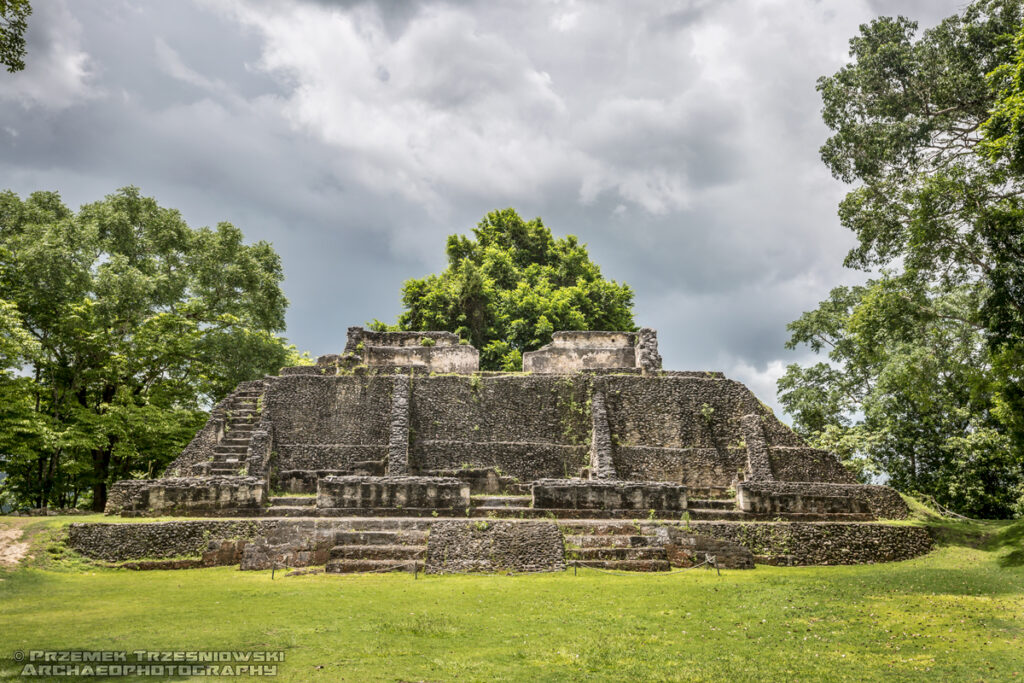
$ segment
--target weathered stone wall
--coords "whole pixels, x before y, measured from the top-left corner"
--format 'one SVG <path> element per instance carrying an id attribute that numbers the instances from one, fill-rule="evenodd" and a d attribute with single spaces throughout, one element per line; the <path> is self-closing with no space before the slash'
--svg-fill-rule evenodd
<path id="1" fill-rule="evenodd" d="M 369 346 L 412 347 L 421 346 L 424 338 L 434 341 L 435 346 L 455 346 L 460 344 L 460 339 L 456 334 L 444 331 L 380 332 L 369 330 L 359 326 L 348 327 L 346 345 L 344 351 L 348 353 L 359 353 Z"/>
<path id="2" fill-rule="evenodd" d="M 436 477 L 387 477 L 329 476 L 318 480 L 316 505 L 318 509 L 375 509 L 384 508 L 429 509 L 440 511 L 462 511 L 470 505 L 470 485 L 456 479 Z"/>
<path id="3" fill-rule="evenodd" d="M 385 346 L 368 346 L 363 354 L 364 362 L 370 367 L 397 367 L 421 369 L 427 372 L 454 373 L 472 373 L 479 370 L 479 352 L 470 345 L 439 346 L 403 346 L 399 347 Z"/>
<path id="4" fill-rule="evenodd" d="M 527 481 L 535 478 L 574 476 L 587 465 L 588 445 L 591 428 L 589 409 L 589 378 L 583 376 L 553 377 L 497 375 L 493 376 L 456 376 L 414 377 L 412 390 L 410 422 L 413 435 L 410 456 L 412 467 L 422 472 L 463 467 L 497 467 L 505 474 Z"/>
<path id="5" fill-rule="evenodd" d="M 647 480 L 677 482 L 685 486 L 697 488 L 716 487 L 727 488 L 732 486 L 745 469 L 747 460 L 747 450 L 741 447 L 709 448 L 663 448 L 644 446 L 620 446 L 614 449 L 615 469 L 619 478 L 629 480 Z"/>
<path id="6" fill-rule="evenodd" d="M 225 516 L 237 514 L 251 514 L 260 510 L 267 498 L 267 486 L 265 480 L 255 477 L 215 476 L 120 481 L 110 487 L 105 513 L 126 516 L 194 515 Z"/>
<path id="7" fill-rule="evenodd" d="M 809 482 L 744 482 L 737 487 L 737 502 L 740 509 L 745 512 L 765 514 L 786 513 L 859 513 L 868 512 L 880 519 L 905 519 L 908 513 L 906 504 L 895 490 L 887 486 Z"/>
<path id="8" fill-rule="evenodd" d="M 584 331 L 560 331 L 554 333 L 551 343 L 535 351 L 523 353 L 523 368 L 525 372 L 542 373 L 570 373 L 582 370 L 600 369 L 639 368 L 636 348 L 637 334 L 628 332 Z"/>
<path id="9" fill-rule="evenodd" d="M 672 567 L 692 567 L 708 561 L 708 556 L 714 557 L 714 566 L 724 569 L 753 569 L 755 565 L 753 553 L 743 546 L 731 541 L 689 531 L 673 526 L 662 525 L 652 528 L 653 543 L 665 548 L 668 561 Z"/>
<path id="10" fill-rule="evenodd" d="M 716 373 L 668 372 L 644 375 L 636 368 L 628 371 L 545 375 L 491 373 L 430 375 L 418 372 L 409 378 L 407 472 L 420 474 L 463 468 L 493 468 L 520 481 L 578 476 L 589 464 L 594 431 L 592 403 L 594 391 L 603 396 L 604 418 L 599 420 L 600 456 L 619 479 L 676 482 L 687 486 L 728 488 L 743 478 L 761 479 L 853 482 L 833 455 L 808 448 L 743 386 Z M 342 370 L 334 374 L 296 374 L 267 379 L 261 421 L 250 446 L 249 465 L 252 474 L 269 471 L 273 488 L 290 488 L 279 473 L 290 472 L 374 473 L 388 460 L 389 448 L 393 448 L 393 467 L 401 462 L 400 420 L 406 407 L 393 401 L 395 374 L 365 369 Z M 750 449 L 757 455 L 767 450 L 769 464 L 757 478 L 748 469 Z M 202 432 L 185 460 L 195 457 L 217 428 L 216 417 Z M 758 421 L 761 439 L 747 438 Z M 439 343 L 435 348 L 459 349 L 464 347 Z M 297 474 L 288 481 L 311 477 Z M 400 350 L 420 347 L 395 345 Z"/>
<path id="11" fill-rule="evenodd" d="M 662 358 L 658 351 L 658 345 L 656 331 L 651 328 L 645 328 L 638 330 L 635 349 L 636 351 L 636 366 L 641 369 L 644 374 L 656 373 L 662 369 Z"/>
<path id="12" fill-rule="evenodd" d="M 857 479 L 841 463 L 835 455 L 827 451 L 805 447 L 781 447 L 777 446 L 770 449 L 769 456 L 774 477 L 777 481 L 804 482 L 830 482 L 855 484 Z"/>
<path id="13" fill-rule="evenodd" d="M 554 522 L 540 521 L 509 521 L 477 520 L 473 521 L 440 521 L 433 524 L 428 539 L 425 571 L 429 573 L 561 571 L 565 569 L 565 554 L 561 531 Z"/>
<path id="14" fill-rule="evenodd" d="M 603 510 L 672 511 L 686 510 L 687 505 L 686 487 L 660 482 L 641 482 L 549 479 L 534 481 L 531 487 L 534 508 Z"/>
<path id="15" fill-rule="evenodd" d="M 265 534 L 277 522 L 265 520 L 197 520 L 189 521 L 134 523 L 75 523 L 68 526 L 68 545 L 76 551 L 90 558 L 114 562 L 133 560 L 199 556 L 208 550 L 211 541 L 219 542 L 224 540 L 249 539 Z"/>
<path id="16" fill-rule="evenodd" d="M 273 564 L 297 567 L 324 563 L 337 533 L 351 529 L 351 519 L 268 519 L 264 520 L 200 520 L 134 523 L 76 523 L 68 526 L 68 546 L 88 557 L 113 562 L 167 558 L 202 557 L 201 566 L 245 564 L 247 569 L 268 569 Z M 728 551 L 699 538 L 712 537 L 747 548 L 762 562 L 791 565 L 850 564 L 905 560 L 924 554 L 932 548 L 931 538 L 925 528 L 867 523 L 771 523 L 697 522 L 673 524 L 638 522 L 636 532 L 657 539 L 663 533 L 666 543 L 675 542 L 680 553 L 691 553 L 690 560 L 702 560 L 698 553 Z M 558 571 L 565 559 L 560 530 L 533 528 L 536 522 L 483 520 L 424 520 L 432 529 L 427 548 L 437 571 L 463 571 L 475 565 L 481 571 L 531 571 L 538 569 Z M 454 525 L 455 531 L 436 534 L 441 524 Z M 528 525 L 505 532 L 501 527 L 521 524 Z M 668 526 L 679 530 L 678 535 L 660 531 Z M 690 537 L 697 539 L 692 546 L 678 539 Z M 686 558 L 677 558 L 684 567 Z"/>
<path id="17" fill-rule="evenodd" d="M 819 565 L 858 564 L 906 560 L 930 552 L 932 541 L 926 528 L 866 523 L 823 522 L 819 523 L 770 523 L 692 522 L 687 528 L 697 533 L 725 539 L 743 545 L 760 558 L 776 564 L 799 565 Z"/>
<path id="18" fill-rule="evenodd" d="M 292 470 L 347 470 L 362 462 L 381 461 L 386 457 L 389 440 L 392 396 L 392 376 L 372 372 L 335 376 L 298 375 L 270 379 L 264 401 L 264 410 L 272 421 L 275 453 L 271 460 L 271 467 L 278 472 Z"/>

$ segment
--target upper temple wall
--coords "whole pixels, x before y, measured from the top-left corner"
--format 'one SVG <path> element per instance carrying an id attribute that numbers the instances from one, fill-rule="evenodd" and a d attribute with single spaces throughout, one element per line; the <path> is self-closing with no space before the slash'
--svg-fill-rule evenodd
<path id="1" fill-rule="evenodd" d="M 742 384 L 718 376 L 642 376 L 638 374 L 604 375 L 419 375 L 413 375 L 409 391 L 409 468 L 420 473 L 464 468 L 494 467 L 523 481 L 549 477 L 576 476 L 589 462 L 593 392 L 603 394 L 612 443 L 612 458 L 619 478 L 644 481 L 672 481 L 694 486 L 731 486 L 747 462 L 742 417 L 749 414 L 759 414 L 771 464 L 779 480 L 845 481 L 846 474 L 832 455 L 809 448 L 788 428 L 777 420 Z M 265 408 L 273 428 L 276 470 L 346 470 L 361 462 L 386 459 L 393 387 L 391 374 L 365 372 L 339 375 L 293 375 L 268 380 Z"/>
<path id="2" fill-rule="evenodd" d="M 638 332 L 596 331 L 560 331 L 553 334 L 552 342 L 538 350 L 523 354 L 523 369 L 528 372 L 550 374 L 561 374 L 589 370 L 640 369 L 646 372 L 661 370 L 661 358 L 657 351 L 656 331 L 644 327 Z"/>
<path id="3" fill-rule="evenodd" d="M 429 372 L 452 373 L 471 373 L 479 370 L 479 351 L 473 347 L 462 343 L 458 336 L 449 332 L 430 331 L 426 332 L 378 332 L 358 327 L 349 327 L 345 352 L 361 359 L 362 363 L 372 368 L 415 368 Z M 332 357 L 323 357 L 324 362 Z"/>

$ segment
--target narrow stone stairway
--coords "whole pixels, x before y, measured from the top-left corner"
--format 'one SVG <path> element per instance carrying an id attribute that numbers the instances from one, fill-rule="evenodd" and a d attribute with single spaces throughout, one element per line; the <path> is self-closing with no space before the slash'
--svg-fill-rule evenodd
<path id="1" fill-rule="evenodd" d="M 354 523 L 354 530 L 338 532 L 325 571 L 331 573 L 347 573 L 401 571 L 422 571 L 426 554 L 429 523 L 419 524 L 411 520 L 367 520 L 362 523 Z"/>
<path id="2" fill-rule="evenodd" d="M 652 545 L 652 537 L 642 534 L 633 523 L 610 523 L 606 521 L 591 523 L 581 522 L 562 525 L 567 561 L 578 566 L 621 571 L 668 571 L 670 566 L 664 547 Z"/>
<path id="3" fill-rule="evenodd" d="M 226 420 L 224 437 L 214 448 L 214 455 L 209 467 L 209 473 L 216 475 L 236 475 L 241 474 L 246 463 L 246 455 L 252 435 L 259 418 L 259 400 L 263 393 L 261 389 L 247 389 L 237 392 L 231 396 L 225 410 Z"/>

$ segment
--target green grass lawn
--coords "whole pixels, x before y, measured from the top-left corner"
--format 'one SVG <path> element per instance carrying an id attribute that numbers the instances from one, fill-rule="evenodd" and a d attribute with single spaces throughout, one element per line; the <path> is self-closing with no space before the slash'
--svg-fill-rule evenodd
<path id="1" fill-rule="evenodd" d="M 588 570 L 558 574 L 513 576 L 309 575 L 288 577 L 228 568 L 142 572 L 97 568 L 52 545 L 66 519 L 30 522 L 35 557 L 0 576 L 0 677 L 16 678 L 21 666 L 11 659 L 16 650 L 46 649 L 157 650 L 284 650 L 279 681 L 622 681 L 757 680 L 1000 681 L 1024 679 L 1024 524 L 930 522 L 941 536 L 941 546 L 928 556 L 900 563 L 847 567 L 773 568 L 716 573 L 702 569 L 671 575 L 611 575 Z M 26 522 L 0 517 L 0 525 Z"/>

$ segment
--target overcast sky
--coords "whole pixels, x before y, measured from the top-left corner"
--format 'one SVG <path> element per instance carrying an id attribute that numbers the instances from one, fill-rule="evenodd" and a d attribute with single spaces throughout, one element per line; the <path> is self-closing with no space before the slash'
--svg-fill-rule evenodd
<path id="1" fill-rule="evenodd" d="M 964 7 L 961 0 L 712 0 L 592 2 L 221 0 L 184 1 L 35 0 L 29 23 L 27 69 L 15 75 L 0 72 L 0 190 L 56 190 L 75 208 L 131 183 L 181 213 L 193 227 L 231 221 L 251 240 L 270 240 L 283 258 L 289 300 L 287 337 L 314 356 L 343 349 L 346 326 L 398 316 L 401 281 L 442 269 L 446 234 L 467 232 L 490 210 L 512 206 L 528 219 L 540 215 L 556 235 L 578 234 L 607 278 L 628 282 L 636 291 L 636 323 L 657 328 L 666 369 L 722 369 L 776 408 L 775 383 L 787 364 L 811 360 L 806 352 L 784 350 L 787 323 L 825 297 L 831 287 L 861 279 L 840 266 L 853 238 L 836 220 L 837 203 L 847 189 L 832 178 L 817 156 L 828 132 L 820 120 L 816 79 L 841 67 L 858 25 L 880 14 L 903 14 L 929 26 Z"/>

